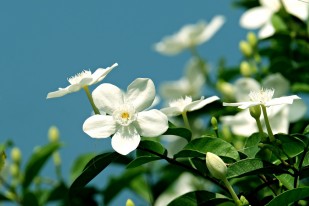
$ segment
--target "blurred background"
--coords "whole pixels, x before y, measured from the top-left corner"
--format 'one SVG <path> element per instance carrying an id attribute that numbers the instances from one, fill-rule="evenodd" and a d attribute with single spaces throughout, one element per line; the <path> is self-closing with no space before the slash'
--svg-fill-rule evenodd
<path id="1" fill-rule="evenodd" d="M 214 16 L 220 14 L 225 16 L 226 22 L 210 41 L 198 47 L 200 54 L 206 59 L 214 71 L 220 58 L 225 57 L 228 66 L 240 63 L 241 55 L 238 48 L 239 41 L 245 38 L 247 32 L 239 27 L 239 18 L 243 11 L 232 6 L 232 1 L 221 0 L 213 1 L 165 1 L 161 0 L 153 1 L 107 1 L 95 0 L 86 2 L 81 0 L 53 1 L 29 0 L 27 1 L 0 1 L 0 68 L 1 72 L 0 91 L 0 142 L 10 139 L 22 150 L 24 160 L 26 160 L 37 145 L 47 144 L 47 132 L 50 126 L 54 125 L 60 130 L 61 140 L 66 144 L 60 151 L 63 164 L 63 174 L 67 179 L 73 161 L 78 155 L 89 152 L 99 153 L 111 150 L 110 139 L 92 139 L 82 131 L 82 125 L 85 119 L 91 115 L 91 107 L 84 92 L 73 93 L 60 98 L 46 100 L 47 93 L 68 85 L 67 78 L 85 69 L 93 71 L 100 67 L 107 67 L 116 62 L 120 65 L 110 73 L 104 81 L 114 84 L 123 89 L 136 78 L 143 77 L 152 78 L 157 88 L 164 81 L 175 80 L 181 77 L 190 54 L 186 51 L 174 57 L 163 56 L 153 50 L 153 45 L 165 36 L 175 33 L 185 24 L 193 24 L 200 20 L 210 21 Z M 90 183 L 104 186 L 106 180 L 112 173 L 116 175 L 120 168 L 108 168 Z M 113 201 L 112 205 L 124 205 L 127 198 L 131 198 L 138 203 L 137 199 L 129 193 L 124 192 L 119 199 Z M 44 168 L 43 173 L 47 176 L 54 177 L 54 170 L 51 166 Z M 98 85 L 94 85 L 89 89 L 93 90 Z"/>

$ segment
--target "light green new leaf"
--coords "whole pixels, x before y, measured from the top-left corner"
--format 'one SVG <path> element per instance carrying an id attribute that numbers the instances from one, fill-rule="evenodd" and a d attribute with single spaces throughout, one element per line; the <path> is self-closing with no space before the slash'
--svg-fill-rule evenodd
<path id="1" fill-rule="evenodd" d="M 183 150 L 176 154 L 175 153 L 175 158 L 186 157 L 205 157 L 205 156 L 207 152 L 211 152 L 219 156 L 228 157 L 237 160 L 239 159 L 239 155 L 236 149 L 229 143 L 221 139 L 217 138 L 199 138 L 193 140 L 186 145 Z"/>
<path id="2" fill-rule="evenodd" d="M 41 147 L 34 152 L 30 158 L 26 165 L 25 171 L 24 180 L 22 184 L 23 190 L 26 190 L 36 176 L 49 158 L 52 156 L 53 152 L 54 152 L 61 146 L 60 143 L 56 142 L 54 143 L 50 143 L 47 145 Z"/>
<path id="3" fill-rule="evenodd" d="M 291 203 L 293 203 L 299 200 L 301 200 L 309 197 L 309 187 L 306 187 L 302 188 L 298 188 L 286 191 L 281 194 L 277 196 L 269 202 L 266 206 L 273 206 L 284 205 L 288 205 Z"/>

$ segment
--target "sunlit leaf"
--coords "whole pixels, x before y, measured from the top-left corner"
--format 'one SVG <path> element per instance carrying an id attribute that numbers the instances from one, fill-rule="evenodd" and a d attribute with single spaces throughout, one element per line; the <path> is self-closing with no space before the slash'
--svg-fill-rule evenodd
<path id="1" fill-rule="evenodd" d="M 286 191 L 277 196 L 267 204 L 265 205 L 268 206 L 273 206 L 284 205 L 288 205 L 295 202 L 309 197 L 309 187 L 305 187 L 303 188 L 298 188 Z"/>
<path id="2" fill-rule="evenodd" d="M 294 177 L 293 177 L 289 174 L 282 174 L 280 175 L 276 175 L 276 177 L 286 188 L 290 190 L 294 188 Z"/>

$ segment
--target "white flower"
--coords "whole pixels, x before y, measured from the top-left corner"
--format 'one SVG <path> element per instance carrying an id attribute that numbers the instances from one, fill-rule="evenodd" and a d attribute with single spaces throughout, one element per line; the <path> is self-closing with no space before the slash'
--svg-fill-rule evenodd
<path id="1" fill-rule="evenodd" d="M 59 90 L 57 91 L 52 92 L 48 93 L 47 98 L 54 98 L 63 96 L 67 94 L 79 91 L 83 87 L 92 85 L 104 79 L 108 73 L 118 65 L 117 62 L 110 67 L 105 68 L 99 68 L 93 73 L 91 73 L 91 71 L 84 70 L 83 72 L 79 73 L 72 77 L 68 78 L 68 83 L 69 81 L 70 85 L 64 88 L 59 88 Z"/>
<path id="2" fill-rule="evenodd" d="M 138 78 L 129 85 L 126 93 L 122 92 L 119 88 L 111 84 L 102 84 L 95 89 L 92 94 L 95 105 L 100 111 L 104 111 L 109 115 L 95 115 L 90 117 L 84 122 L 83 127 L 84 132 L 88 134 L 90 137 L 97 138 L 106 138 L 114 134 L 112 138 L 112 146 L 116 152 L 125 155 L 136 149 L 142 136 L 151 137 L 155 137 L 164 133 L 168 128 L 168 120 L 165 114 L 158 110 L 154 109 L 146 111 L 143 111 L 152 105 L 155 97 L 155 87 L 151 79 L 143 78 Z"/>
<path id="3" fill-rule="evenodd" d="M 206 105 L 210 103 L 219 99 L 219 97 L 215 96 L 210 97 L 206 99 L 201 98 L 200 100 L 192 101 L 192 98 L 187 96 L 185 98 L 181 98 L 177 100 L 173 101 L 172 100 L 169 104 L 169 107 L 161 109 L 161 111 L 167 115 L 168 116 L 177 116 L 183 113 L 188 112 L 194 111 L 202 108 Z"/>
<path id="4" fill-rule="evenodd" d="M 272 25 L 271 20 L 272 15 L 278 11 L 281 7 L 280 0 L 260 0 L 261 6 L 252 8 L 247 11 L 241 16 L 240 21 L 240 25 L 245 28 L 250 29 L 254 29 L 261 28 L 258 34 L 260 38 L 265 38 L 273 35 L 275 31 Z M 308 4 L 309 3 L 295 0 L 282 0 L 285 9 L 289 13 L 297 17 L 302 20 L 307 20 L 308 16 Z"/>
<path id="5" fill-rule="evenodd" d="M 203 21 L 200 21 L 196 24 L 192 24 L 183 26 L 178 33 L 176 33 L 170 36 L 165 37 L 161 42 L 155 44 L 155 50 L 160 53 L 167 55 L 175 55 L 181 52 L 186 49 L 199 45 L 205 42 L 211 38 L 217 31 L 221 27 L 224 22 L 224 16 L 215 16 L 209 24 L 207 24 Z"/>
<path id="6" fill-rule="evenodd" d="M 205 83 L 205 79 L 204 75 L 201 71 L 201 65 L 199 64 L 199 60 L 192 58 L 188 63 L 185 69 L 184 76 L 178 80 L 174 81 L 169 81 L 161 84 L 160 91 L 161 94 L 163 98 L 167 100 L 179 98 L 183 96 L 190 96 L 194 98 L 195 98 L 199 97 L 203 89 L 204 83 Z"/>

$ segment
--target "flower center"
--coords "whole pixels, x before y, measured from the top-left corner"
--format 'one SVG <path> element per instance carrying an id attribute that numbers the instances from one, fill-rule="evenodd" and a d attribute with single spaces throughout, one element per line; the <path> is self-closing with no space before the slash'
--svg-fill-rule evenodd
<path id="1" fill-rule="evenodd" d="M 120 105 L 113 113 L 113 117 L 115 121 L 119 124 L 123 126 L 127 126 L 132 123 L 132 122 L 136 120 L 137 116 L 135 109 L 132 105 L 128 104 L 122 104 L 124 105 Z"/>
<path id="2" fill-rule="evenodd" d="M 264 89 L 262 88 L 261 90 L 256 92 L 252 91 L 250 92 L 249 96 L 251 101 L 255 102 L 259 102 L 263 104 L 264 104 L 272 99 L 274 93 L 274 89 Z"/>
<path id="3" fill-rule="evenodd" d="M 77 73 L 76 75 L 69 78 L 68 79 L 68 80 L 71 85 L 80 83 L 82 79 L 87 78 L 91 78 L 91 71 L 85 70 L 80 73 Z"/>
<path id="4" fill-rule="evenodd" d="M 182 110 L 189 104 L 192 102 L 192 98 L 188 96 L 184 97 L 186 98 L 181 98 L 171 102 L 169 104 L 170 107 L 176 107 L 181 109 Z"/>

